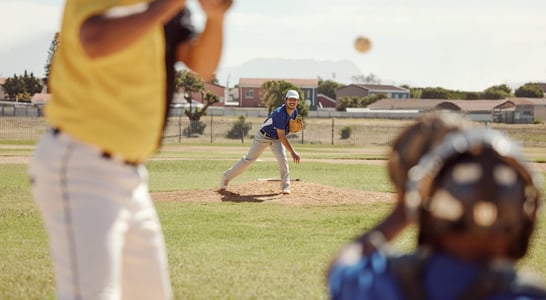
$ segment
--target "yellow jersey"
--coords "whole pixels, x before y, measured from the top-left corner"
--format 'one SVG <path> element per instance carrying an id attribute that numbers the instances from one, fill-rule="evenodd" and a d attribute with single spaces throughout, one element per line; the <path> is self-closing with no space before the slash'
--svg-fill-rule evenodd
<path id="1" fill-rule="evenodd" d="M 165 42 L 163 26 L 159 24 L 125 49 L 114 54 L 96 59 L 92 59 L 87 56 L 79 40 L 79 28 L 85 19 L 105 11 L 112 7 L 137 3 L 142 1 L 82 0 L 67 0 L 60 33 L 60 43 L 53 59 L 50 80 L 52 96 L 45 108 L 45 113 L 48 123 L 80 141 L 97 146 L 104 151 L 120 156 L 127 160 L 141 162 L 147 158 L 156 150 L 161 138 L 166 107 L 166 85 Z"/>

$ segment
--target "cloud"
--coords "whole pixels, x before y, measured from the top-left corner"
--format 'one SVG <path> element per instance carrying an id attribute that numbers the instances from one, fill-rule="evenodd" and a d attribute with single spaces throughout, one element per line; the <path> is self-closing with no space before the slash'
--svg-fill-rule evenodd
<path id="1" fill-rule="evenodd" d="M 18 1 L 0 1 L 0 35 L 2 38 L 0 49 L 0 76 L 10 76 L 14 74 L 21 74 L 26 70 L 33 73 L 38 76 L 42 76 L 44 72 L 44 68 L 47 58 L 48 49 L 55 32 L 59 31 L 62 9 L 60 3 L 41 3 L 16 0 Z"/>
<path id="2" fill-rule="evenodd" d="M 61 9 L 59 5 L 38 3 L 37 2 L 21 1 L 0 1 L 0 35 L 2 38 L 2 47 L 0 47 L 0 53 L 14 49 L 23 44 L 28 43 L 33 39 L 40 36 L 53 33 L 59 30 L 61 17 Z"/>
<path id="3" fill-rule="evenodd" d="M 219 70 L 240 66 L 249 60 L 263 58 L 306 59 L 334 61 L 347 60 L 354 62 L 364 74 L 372 73 L 383 79 L 423 86 L 441 86 L 447 88 L 470 90 L 482 90 L 491 85 L 512 81 L 543 80 L 546 76 L 546 69 L 543 57 L 546 52 L 546 19 L 544 15 L 546 0 L 480 0 L 439 1 L 435 0 L 402 0 L 380 1 L 347 0 L 335 2 L 324 0 L 303 0 L 249 1 L 238 0 L 226 18 L 225 45 Z M 53 35 L 59 29 L 63 0 L 0 0 L 0 73 L 9 74 L 27 69 L 40 73 Z M 372 39 L 372 50 L 365 54 L 357 53 L 352 46 L 357 35 L 365 35 Z M 197 29 L 202 29 L 205 19 L 197 1 L 188 1 Z"/>

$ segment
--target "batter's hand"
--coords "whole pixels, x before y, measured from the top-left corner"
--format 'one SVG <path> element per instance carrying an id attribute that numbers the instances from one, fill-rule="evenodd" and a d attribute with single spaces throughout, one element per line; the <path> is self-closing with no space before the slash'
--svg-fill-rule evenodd
<path id="1" fill-rule="evenodd" d="M 293 151 L 292 153 L 291 151 L 291 155 L 293 159 L 294 163 L 299 164 L 300 162 L 300 157 L 297 152 Z"/>
<path id="2" fill-rule="evenodd" d="M 218 18 L 222 18 L 226 12 L 232 5 L 233 4 L 233 0 L 199 0 L 201 7 L 207 16 L 207 18 L 212 18 L 210 19 Z"/>

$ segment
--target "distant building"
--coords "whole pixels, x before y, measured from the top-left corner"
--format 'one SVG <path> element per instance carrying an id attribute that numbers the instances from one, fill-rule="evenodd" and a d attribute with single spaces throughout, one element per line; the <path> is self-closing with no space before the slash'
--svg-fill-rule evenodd
<path id="1" fill-rule="evenodd" d="M 336 90 L 336 100 L 341 98 L 348 97 L 357 97 L 361 98 L 373 95 L 384 94 L 387 98 L 396 99 L 410 99 L 410 91 L 407 89 L 391 85 L 364 84 L 350 84 L 346 86 Z"/>
<path id="2" fill-rule="evenodd" d="M 8 78 L 0 77 L 0 100 L 4 100 L 7 99 L 7 95 L 4 90 L 3 86 Z"/>
<path id="3" fill-rule="evenodd" d="M 335 108 L 337 107 L 337 103 L 336 100 L 329 97 L 323 94 L 320 94 L 320 92 L 317 96 L 317 109 L 330 108 Z"/>
<path id="4" fill-rule="evenodd" d="M 204 98 L 207 92 L 211 92 L 219 98 L 219 102 L 214 104 L 214 106 L 220 106 L 224 105 L 225 99 L 225 94 L 226 90 L 224 86 L 213 83 L 208 82 L 204 82 L 204 90 L 203 94 L 199 93 L 192 93 L 192 100 L 200 103 L 204 103 Z M 184 97 L 184 89 L 180 88 L 177 93 L 176 92 L 173 99 L 173 103 L 178 104 L 183 104 L 187 102 Z"/>
<path id="5" fill-rule="evenodd" d="M 497 100 L 457 100 L 435 99 L 410 99 L 403 101 L 396 99 L 385 98 L 371 104 L 367 108 L 359 110 L 368 112 L 371 114 L 379 111 L 384 112 L 389 111 L 393 114 L 408 111 L 421 113 L 430 110 L 445 110 L 458 111 L 465 114 L 473 121 L 507 123 L 531 123 L 537 121 L 546 121 L 546 98 L 512 98 Z"/>
<path id="6" fill-rule="evenodd" d="M 261 107 L 261 100 L 263 95 L 262 84 L 269 81 L 280 81 L 280 80 L 288 82 L 298 87 L 302 90 L 304 99 L 307 103 L 312 111 L 317 109 L 317 99 L 318 79 L 298 79 L 276 78 L 239 78 L 239 107 Z"/>
<path id="7" fill-rule="evenodd" d="M 36 93 L 32 96 L 31 101 L 34 104 L 44 104 L 48 101 L 50 100 L 51 94 L 47 93 Z"/>
<path id="8" fill-rule="evenodd" d="M 509 98 L 508 100 L 514 103 L 515 107 L 511 110 L 504 111 L 502 115 L 497 118 L 496 122 L 509 123 L 531 123 L 537 121 L 546 121 L 546 98 Z"/>

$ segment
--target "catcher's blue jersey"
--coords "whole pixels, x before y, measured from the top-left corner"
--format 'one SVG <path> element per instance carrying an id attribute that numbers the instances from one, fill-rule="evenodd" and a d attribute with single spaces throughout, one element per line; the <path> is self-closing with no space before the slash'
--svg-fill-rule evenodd
<path id="1" fill-rule="evenodd" d="M 397 277 L 393 274 L 388 266 L 389 259 L 382 252 L 376 252 L 369 256 L 364 256 L 353 262 L 336 263 L 329 271 L 328 278 L 328 283 L 331 299 L 361 299 L 374 300 L 378 299 L 393 300 L 405 300 Z M 464 262 L 446 254 L 436 254 L 428 258 L 424 269 L 422 283 L 428 300 L 455 300 L 468 286 L 474 282 L 482 269 L 482 265 L 476 263 Z M 544 299 L 545 298 L 526 295 L 521 291 L 520 293 L 508 292 L 498 293 L 486 299 L 491 300 L 506 300 L 511 299 L 516 300 Z"/>

